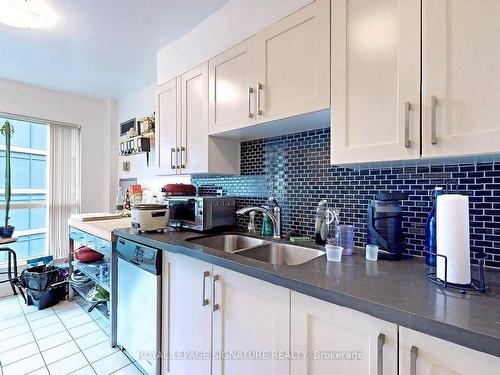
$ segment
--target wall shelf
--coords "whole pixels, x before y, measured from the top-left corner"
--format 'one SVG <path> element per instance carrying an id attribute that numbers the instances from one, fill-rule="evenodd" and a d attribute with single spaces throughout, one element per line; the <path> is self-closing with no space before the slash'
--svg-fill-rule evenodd
<path id="1" fill-rule="evenodd" d="M 127 137 L 129 136 L 124 136 L 123 135 L 122 140 L 131 140 L 139 138 L 145 138 L 154 139 L 155 134 L 154 131 L 151 131 L 151 132 L 140 134 L 135 136 Z"/>

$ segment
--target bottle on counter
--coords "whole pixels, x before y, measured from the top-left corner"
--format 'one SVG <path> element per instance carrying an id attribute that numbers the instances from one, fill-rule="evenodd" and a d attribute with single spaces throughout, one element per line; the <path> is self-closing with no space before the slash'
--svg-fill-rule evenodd
<path id="1" fill-rule="evenodd" d="M 269 237 L 273 236 L 273 226 L 271 220 L 267 215 L 263 215 L 262 221 L 261 234 L 263 236 Z M 268 206 L 262 206 L 265 208 L 269 210 L 271 210 L 272 209 Z"/>
<path id="2" fill-rule="evenodd" d="M 115 204 L 116 206 L 116 211 L 117 213 L 123 209 L 124 200 L 123 196 L 123 192 L 122 187 L 119 187 L 119 190 L 117 195 Z"/>
<path id="3" fill-rule="evenodd" d="M 433 205 L 429 214 L 426 221 L 425 250 L 426 250 L 425 257 L 425 263 L 431 266 L 436 266 L 436 253 L 437 249 L 436 234 L 436 202 L 438 196 L 444 194 L 443 187 L 435 187 L 432 193 Z"/>
<path id="4" fill-rule="evenodd" d="M 329 234 L 329 226 L 334 220 L 334 216 L 332 212 L 328 209 L 326 200 L 321 200 L 318 205 L 316 212 L 315 225 L 315 243 L 319 245 L 325 245 L 327 241 Z"/>
<path id="5" fill-rule="evenodd" d="M 250 218 L 247 229 L 249 234 L 254 234 L 256 233 L 256 229 L 255 222 L 256 213 L 255 211 L 251 211 L 249 214 Z"/>

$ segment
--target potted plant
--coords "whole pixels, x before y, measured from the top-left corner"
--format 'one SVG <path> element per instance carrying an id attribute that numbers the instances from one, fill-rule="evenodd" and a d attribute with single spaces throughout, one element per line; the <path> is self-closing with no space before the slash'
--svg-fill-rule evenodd
<path id="1" fill-rule="evenodd" d="M 14 226 L 9 225 L 10 215 L 11 185 L 11 138 L 14 130 L 9 121 L 6 121 L 0 129 L 0 133 L 5 137 L 5 187 L 4 191 L 5 199 L 5 213 L 4 226 L 0 226 L 0 238 L 11 238 L 14 231 Z"/>

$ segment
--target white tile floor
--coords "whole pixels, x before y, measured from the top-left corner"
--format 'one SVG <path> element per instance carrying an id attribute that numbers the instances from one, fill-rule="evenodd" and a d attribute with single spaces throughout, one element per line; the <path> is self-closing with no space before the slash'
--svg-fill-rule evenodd
<path id="1" fill-rule="evenodd" d="M 124 375 L 141 375 L 139 371 L 129 359 L 117 348 L 111 348 L 109 344 L 109 322 L 96 311 L 88 313 L 81 307 L 85 303 L 81 298 L 71 302 L 61 302 L 53 307 L 38 311 L 35 306 L 26 306 L 20 296 L 0 297 L 0 374 L 61 375 L 69 374 L 80 375 L 105 375 L 109 374 Z"/>

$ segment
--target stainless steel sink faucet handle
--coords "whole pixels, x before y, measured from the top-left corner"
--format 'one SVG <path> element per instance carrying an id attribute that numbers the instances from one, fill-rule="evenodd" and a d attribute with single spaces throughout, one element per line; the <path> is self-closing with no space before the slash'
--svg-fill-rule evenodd
<path id="1" fill-rule="evenodd" d="M 269 202 L 274 204 L 277 207 L 279 207 L 279 205 L 275 198 L 271 196 L 271 197 L 268 198 L 268 200 Z"/>

